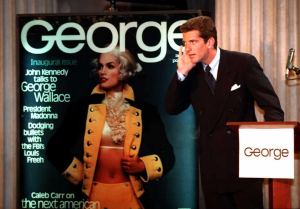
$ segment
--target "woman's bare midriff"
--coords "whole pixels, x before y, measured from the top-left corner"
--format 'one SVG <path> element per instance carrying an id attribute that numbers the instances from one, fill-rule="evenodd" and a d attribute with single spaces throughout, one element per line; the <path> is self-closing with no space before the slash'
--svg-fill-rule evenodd
<path id="1" fill-rule="evenodd" d="M 103 146 L 105 147 L 100 147 L 97 165 L 94 178 L 95 181 L 103 183 L 119 183 L 129 181 L 129 180 L 128 176 L 124 173 L 121 167 L 121 159 L 123 155 L 124 150 L 120 147 L 112 148 L 114 147 L 109 147 Z"/>

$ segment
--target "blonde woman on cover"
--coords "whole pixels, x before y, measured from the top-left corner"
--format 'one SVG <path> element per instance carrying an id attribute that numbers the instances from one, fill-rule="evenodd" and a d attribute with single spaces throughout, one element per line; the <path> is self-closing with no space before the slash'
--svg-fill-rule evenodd
<path id="1" fill-rule="evenodd" d="M 71 105 L 60 128 L 49 141 L 47 148 L 47 154 L 48 158 L 67 180 L 74 184 L 80 184 L 82 191 L 90 203 L 102 209 L 141 209 L 145 207 L 140 199 L 144 192 L 144 184 L 150 181 L 158 179 L 167 173 L 174 165 L 174 156 L 172 147 L 168 141 L 163 124 L 155 108 L 148 104 L 135 100 L 133 90 L 127 81 L 142 69 L 128 50 L 122 51 L 117 46 L 113 51 L 99 55 L 98 61 L 97 74 L 99 81 L 89 96 Z"/>

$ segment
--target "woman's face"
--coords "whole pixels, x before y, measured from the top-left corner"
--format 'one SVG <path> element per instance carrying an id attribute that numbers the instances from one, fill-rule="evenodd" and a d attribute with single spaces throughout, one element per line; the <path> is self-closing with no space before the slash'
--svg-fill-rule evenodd
<path id="1" fill-rule="evenodd" d="M 121 77 L 120 73 L 120 69 L 121 65 L 118 58 L 112 54 L 108 53 L 105 53 L 100 55 L 99 60 L 99 67 L 98 72 L 100 83 L 101 88 L 105 90 L 114 91 L 121 91 L 122 89 L 122 83 L 120 77 Z"/>

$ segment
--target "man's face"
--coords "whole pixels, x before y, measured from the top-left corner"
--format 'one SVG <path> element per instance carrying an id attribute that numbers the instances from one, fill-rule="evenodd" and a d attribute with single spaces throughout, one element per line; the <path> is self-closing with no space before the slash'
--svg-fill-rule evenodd
<path id="1" fill-rule="evenodd" d="M 185 49 L 185 53 L 190 59 L 193 64 L 195 64 L 199 62 L 202 62 L 206 64 L 210 64 L 208 63 L 207 63 L 209 55 L 209 42 L 205 43 L 203 38 L 200 37 L 199 31 L 195 30 L 191 30 L 193 31 L 185 32 L 183 34 L 183 41 Z"/>

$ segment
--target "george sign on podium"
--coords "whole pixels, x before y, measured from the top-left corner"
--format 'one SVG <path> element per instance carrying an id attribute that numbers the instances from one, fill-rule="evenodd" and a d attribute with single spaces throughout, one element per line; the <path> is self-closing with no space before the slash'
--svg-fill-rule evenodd
<path id="1" fill-rule="evenodd" d="M 269 179 L 269 207 L 275 209 L 291 209 L 291 198 L 290 183 L 289 179 L 294 179 L 294 153 L 300 150 L 299 144 L 300 128 L 299 123 L 291 121 L 292 122 L 228 122 L 227 125 L 237 132 L 239 133 L 239 178 L 265 178 Z"/>

